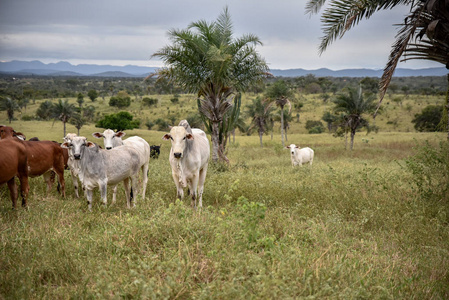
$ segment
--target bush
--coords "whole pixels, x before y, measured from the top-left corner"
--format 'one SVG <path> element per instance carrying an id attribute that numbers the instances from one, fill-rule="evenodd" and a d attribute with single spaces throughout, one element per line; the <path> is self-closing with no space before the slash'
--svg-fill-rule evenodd
<path id="1" fill-rule="evenodd" d="M 151 128 L 156 124 L 151 121 L 149 119 L 145 124 L 148 129 L 149 130 L 153 129 Z"/>
<path id="2" fill-rule="evenodd" d="M 130 129 L 139 128 L 140 124 L 140 120 L 133 120 L 133 116 L 128 112 L 123 111 L 116 114 L 112 114 L 104 116 L 103 119 L 99 120 L 95 125 L 95 126 L 100 128 L 117 130 L 117 131 Z"/>
<path id="3" fill-rule="evenodd" d="M 449 143 L 441 141 L 438 148 L 432 145 L 431 146 L 427 140 L 423 145 L 418 145 L 414 148 L 418 152 L 413 156 L 406 160 L 406 165 L 409 171 L 413 174 L 412 179 L 414 185 L 420 195 L 425 199 L 442 200 L 448 205 L 449 203 Z"/>
<path id="4" fill-rule="evenodd" d="M 160 118 L 159 118 L 155 121 L 155 124 L 159 125 L 158 126 L 158 130 L 161 131 L 167 131 L 169 130 L 169 126 L 170 126 L 168 122 L 167 121 Z"/>
<path id="5" fill-rule="evenodd" d="M 33 116 L 29 115 L 23 115 L 21 118 L 22 121 L 31 121 L 35 119 Z"/>
<path id="6" fill-rule="evenodd" d="M 317 134 L 321 133 L 325 131 L 325 129 L 321 121 L 309 120 L 306 123 L 305 128 L 308 130 L 309 134 Z"/>
<path id="7" fill-rule="evenodd" d="M 444 128 L 438 128 L 442 116 L 443 106 L 430 105 L 425 107 L 420 114 L 416 114 L 414 119 L 411 122 L 415 124 L 414 127 L 416 130 L 421 132 L 426 131 L 430 132 L 435 131 L 444 131 Z"/>
<path id="8" fill-rule="evenodd" d="M 324 132 L 324 127 L 320 126 L 317 126 L 310 128 L 308 131 L 309 134 L 319 134 L 323 132 Z"/>
<path id="9" fill-rule="evenodd" d="M 149 106 L 147 107 L 156 106 L 158 102 L 158 99 L 146 97 L 145 96 L 142 100 L 144 105 Z"/>
<path id="10" fill-rule="evenodd" d="M 131 97 L 124 91 L 120 91 L 114 98 L 114 96 L 110 98 L 109 104 L 110 106 L 114 106 L 120 108 L 129 107 L 131 103 Z"/>

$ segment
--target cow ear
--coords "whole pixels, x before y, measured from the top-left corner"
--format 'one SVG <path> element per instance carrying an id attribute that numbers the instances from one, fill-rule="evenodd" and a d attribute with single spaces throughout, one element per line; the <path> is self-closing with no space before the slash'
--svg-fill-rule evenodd
<path id="1" fill-rule="evenodd" d="M 186 135 L 186 137 L 187 139 L 192 140 L 194 139 L 193 135 L 189 133 Z"/>
<path id="2" fill-rule="evenodd" d="M 170 140 L 171 139 L 171 135 L 170 134 L 166 134 L 161 138 L 164 140 Z"/>
<path id="3" fill-rule="evenodd" d="M 94 132 L 96 133 L 92 133 L 92 136 L 96 138 L 102 138 L 103 136 L 103 134 L 99 132 Z"/>
<path id="4" fill-rule="evenodd" d="M 97 145 L 95 143 L 88 141 L 87 140 L 86 146 L 89 148 L 95 147 Z"/>
<path id="5" fill-rule="evenodd" d="M 65 142 L 61 144 L 61 147 L 64 148 L 69 148 L 70 147 L 70 143 L 66 142 Z"/>
<path id="6" fill-rule="evenodd" d="M 290 146 L 285 146 L 285 148 L 290 149 Z"/>
<path id="7" fill-rule="evenodd" d="M 120 137 L 121 138 L 125 136 L 126 134 L 126 133 L 122 131 L 118 131 L 115 135 L 116 137 Z"/>
<path id="8" fill-rule="evenodd" d="M 22 140 L 26 140 L 26 137 L 23 133 L 19 132 L 15 132 L 14 130 L 14 136 L 15 136 Z"/>

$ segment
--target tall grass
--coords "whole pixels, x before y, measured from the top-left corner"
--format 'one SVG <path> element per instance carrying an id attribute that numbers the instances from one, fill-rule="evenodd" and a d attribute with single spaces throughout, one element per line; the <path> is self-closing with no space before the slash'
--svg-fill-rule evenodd
<path id="1" fill-rule="evenodd" d="M 142 299 L 192 298 L 207 299 L 361 298 L 404 299 L 449 299 L 449 224 L 448 203 L 425 197 L 416 189 L 417 177 L 412 165 L 420 165 L 423 142 L 417 147 L 413 139 L 428 140 L 430 149 L 440 149 L 438 141 L 444 139 L 444 134 L 378 134 L 367 143 L 359 143 L 353 152 L 345 151 L 342 142 L 338 139 L 296 134 L 289 137 L 293 142 L 314 148 L 316 157 L 312 167 L 292 168 L 288 152 L 275 141 L 266 140 L 264 148 L 259 148 L 257 137 L 240 137 L 229 148 L 230 165 L 211 165 L 208 172 L 203 199 L 204 208 L 200 211 L 193 211 L 188 201 L 175 200 L 176 194 L 168 161 L 168 145 L 164 144 L 160 159 L 150 161 L 150 176 L 146 199 L 138 199 L 136 209 L 127 209 L 123 189 L 119 189 L 117 204 L 103 208 L 100 203 L 98 192 L 95 193 L 93 211 L 88 213 L 85 199 L 76 199 L 67 173 L 67 199 L 61 199 L 55 189 L 47 196 L 42 178 L 32 178 L 28 211 L 21 209 L 12 212 L 6 187 L 0 189 L 0 298 L 11 299 L 137 298 Z M 426 173 L 437 178 L 441 165 L 431 163 Z M 150 138 L 160 138 L 158 132 L 148 132 Z M 444 149 L 435 153 L 434 157 L 445 157 Z"/>

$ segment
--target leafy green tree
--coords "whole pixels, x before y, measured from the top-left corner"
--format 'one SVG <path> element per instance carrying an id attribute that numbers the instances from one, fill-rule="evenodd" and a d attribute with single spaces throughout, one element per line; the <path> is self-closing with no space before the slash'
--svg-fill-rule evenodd
<path id="1" fill-rule="evenodd" d="M 274 84 L 267 88 L 265 96 L 276 104 L 276 106 L 280 107 L 281 111 L 281 136 L 282 146 L 285 147 L 284 136 L 284 132 L 285 128 L 284 123 L 284 107 L 287 105 L 289 108 L 289 113 L 291 109 L 291 103 L 289 99 L 293 94 L 290 88 L 284 80 L 277 80 Z"/>
<path id="2" fill-rule="evenodd" d="M 333 110 L 337 113 L 343 113 L 345 116 L 346 125 L 350 131 L 351 135 L 350 146 L 350 150 L 354 149 L 353 148 L 354 139 L 357 129 L 365 125 L 369 122 L 362 116 L 365 114 L 374 112 L 376 108 L 375 100 L 375 96 L 373 95 L 366 97 L 362 94 L 362 89 L 357 90 L 352 88 L 348 88 L 346 93 L 342 93 L 336 96 L 336 99 L 333 101 L 335 105 Z"/>
<path id="3" fill-rule="evenodd" d="M 6 111 L 8 118 L 10 124 L 13 119 L 14 119 L 14 113 L 15 111 L 20 109 L 19 104 L 16 100 L 11 98 L 12 97 L 3 97 L 1 98 L 0 99 L 0 111 Z"/>
<path id="4" fill-rule="evenodd" d="M 69 104 L 67 99 L 63 101 L 60 98 L 58 102 L 59 103 L 53 104 L 51 111 L 51 117 L 55 120 L 59 119 L 58 120 L 62 121 L 63 125 L 63 136 L 66 136 L 66 124 L 75 113 L 76 112 L 75 107 L 73 104 Z"/>
<path id="5" fill-rule="evenodd" d="M 232 101 L 237 93 L 244 91 L 254 84 L 266 77 L 269 69 L 265 61 L 256 51 L 255 46 L 263 44 L 256 35 L 248 34 L 236 39 L 233 38 L 233 27 L 227 6 L 215 22 L 209 22 L 203 20 L 191 23 L 186 30 L 171 30 L 168 35 L 172 43 L 152 55 L 161 58 L 166 66 L 157 70 L 158 79 L 167 79 L 178 85 L 187 92 L 197 94 L 200 101 L 199 110 L 211 123 L 212 161 L 218 161 L 220 143 L 219 139 L 220 125 L 224 120 L 227 112 L 232 109 Z"/>
<path id="6" fill-rule="evenodd" d="M 98 98 L 99 95 L 97 91 L 93 89 L 91 89 L 90 91 L 89 89 L 87 96 L 88 94 L 89 99 L 93 102 L 97 99 L 95 98 Z"/>
<path id="7" fill-rule="evenodd" d="M 253 99 L 251 104 L 246 107 L 246 115 L 251 118 L 251 122 L 250 126 L 248 130 L 253 130 L 251 129 L 256 128 L 258 132 L 260 141 L 260 146 L 263 147 L 263 143 L 262 141 L 263 135 L 269 127 L 269 122 L 272 113 L 274 109 L 273 106 L 273 102 L 260 100 L 262 99 L 258 97 L 255 99 Z"/>
<path id="8" fill-rule="evenodd" d="M 432 132 L 435 131 L 443 131 L 443 127 L 439 126 L 442 116 L 442 106 L 430 105 L 423 109 L 421 113 L 415 115 L 414 119 L 412 121 L 416 130 L 421 132 L 426 131 Z"/>
<path id="9" fill-rule="evenodd" d="M 89 105 L 83 109 L 82 114 L 84 118 L 88 121 L 93 121 L 95 116 L 95 107 L 93 105 Z"/>
<path id="10" fill-rule="evenodd" d="M 308 131 L 309 134 L 313 134 L 320 133 L 324 132 L 324 127 L 321 121 L 317 120 L 307 120 L 305 127 Z"/>
<path id="11" fill-rule="evenodd" d="M 117 108 L 122 108 L 129 107 L 131 103 L 131 98 L 127 92 L 125 91 L 121 91 L 117 93 L 117 96 L 114 96 L 110 98 L 109 105 L 112 106 L 119 107 Z"/>
<path id="12" fill-rule="evenodd" d="M 51 119 L 52 115 L 52 110 L 53 104 L 51 101 L 47 100 L 47 101 L 42 102 L 36 112 L 36 116 L 40 119 L 43 120 L 47 120 Z"/>
<path id="13" fill-rule="evenodd" d="M 121 111 L 121 112 L 114 114 L 106 115 L 94 125 L 100 128 L 118 130 L 116 131 L 127 130 L 137 128 L 141 125 L 139 120 L 133 120 L 133 116 L 129 112 Z"/>
<path id="14" fill-rule="evenodd" d="M 328 131 L 330 132 L 334 126 L 334 123 L 337 121 L 338 117 L 334 114 L 328 111 L 327 111 L 323 114 L 322 119 L 322 120 L 326 122 L 327 124 Z"/>

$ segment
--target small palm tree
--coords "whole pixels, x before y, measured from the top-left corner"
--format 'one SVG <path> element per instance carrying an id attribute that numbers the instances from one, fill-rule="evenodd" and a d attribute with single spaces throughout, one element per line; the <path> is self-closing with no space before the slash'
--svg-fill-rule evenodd
<path id="1" fill-rule="evenodd" d="M 173 44 L 161 49 L 153 55 L 162 59 L 166 66 L 158 70 L 154 75 L 158 75 L 158 80 L 169 80 L 178 85 L 188 92 L 197 94 L 199 101 L 199 111 L 211 122 L 212 161 L 218 161 L 220 144 L 219 142 L 220 126 L 229 110 L 233 107 L 232 101 L 237 94 L 244 91 L 254 84 L 260 81 L 269 75 L 269 69 L 264 59 L 256 51 L 255 46 L 263 44 L 257 36 L 248 34 L 236 39 L 233 38 L 233 27 L 228 9 L 226 7 L 216 21 L 209 23 L 203 20 L 191 23 L 186 30 L 170 30 L 169 36 Z M 220 149 L 223 154 L 224 149 Z"/>
<path id="2" fill-rule="evenodd" d="M 365 98 L 360 87 L 358 91 L 356 89 L 348 88 L 348 92 L 337 95 L 336 99 L 333 101 L 335 105 L 333 110 L 337 113 L 343 113 L 345 122 L 345 126 L 349 129 L 351 134 L 350 145 L 350 150 L 354 149 L 353 148 L 354 139 L 357 129 L 367 124 L 367 120 L 363 118 L 363 114 L 371 113 L 375 111 L 376 107 L 375 99 L 375 95 L 371 95 Z"/>
<path id="3" fill-rule="evenodd" d="M 260 146 L 263 147 L 262 139 L 263 135 L 270 126 L 269 122 L 271 118 L 271 115 L 274 109 L 272 106 L 273 102 L 266 100 L 262 100 L 258 97 L 252 101 L 252 103 L 247 106 L 246 111 L 246 115 L 251 118 L 251 124 L 248 130 L 252 130 L 253 128 L 257 128 L 260 140 Z"/>
<path id="4" fill-rule="evenodd" d="M 15 111 L 20 109 L 19 104 L 16 100 L 9 97 L 5 97 L 0 99 L 0 111 L 6 111 L 8 118 L 10 124 L 13 119 L 14 119 L 14 113 Z"/>
<path id="5" fill-rule="evenodd" d="M 59 99 L 58 103 L 53 105 L 51 114 L 53 119 L 55 120 L 59 120 L 63 122 L 63 136 L 66 136 L 66 124 L 75 113 L 76 112 L 75 107 L 73 104 L 69 104 L 67 99 L 63 101 Z"/>
<path id="6" fill-rule="evenodd" d="M 291 103 L 288 98 L 293 96 L 293 93 L 284 80 L 278 80 L 271 86 L 267 90 L 265 94 L 267 98 L 272 100 L 281 110 L 280 116 L 281 124 L 281 136 L 282 146 L 285 147 L 284 136 L 284 132 L 285 128 L 284 121 L 284 107 L 288 105 L 289 109 L 288 111 L 290 114 L 291 108 Z"/>
<path id="7" fill-rule="evenodd" d="M 86 119 L 79 113 L 74 113 L 70 119 L 70 123 L 75 126 L 76 129 L 77 127 L 77 134 L 79 137 L 80 133 L 80 130 L 85 123 L 86 123 Z"/>

